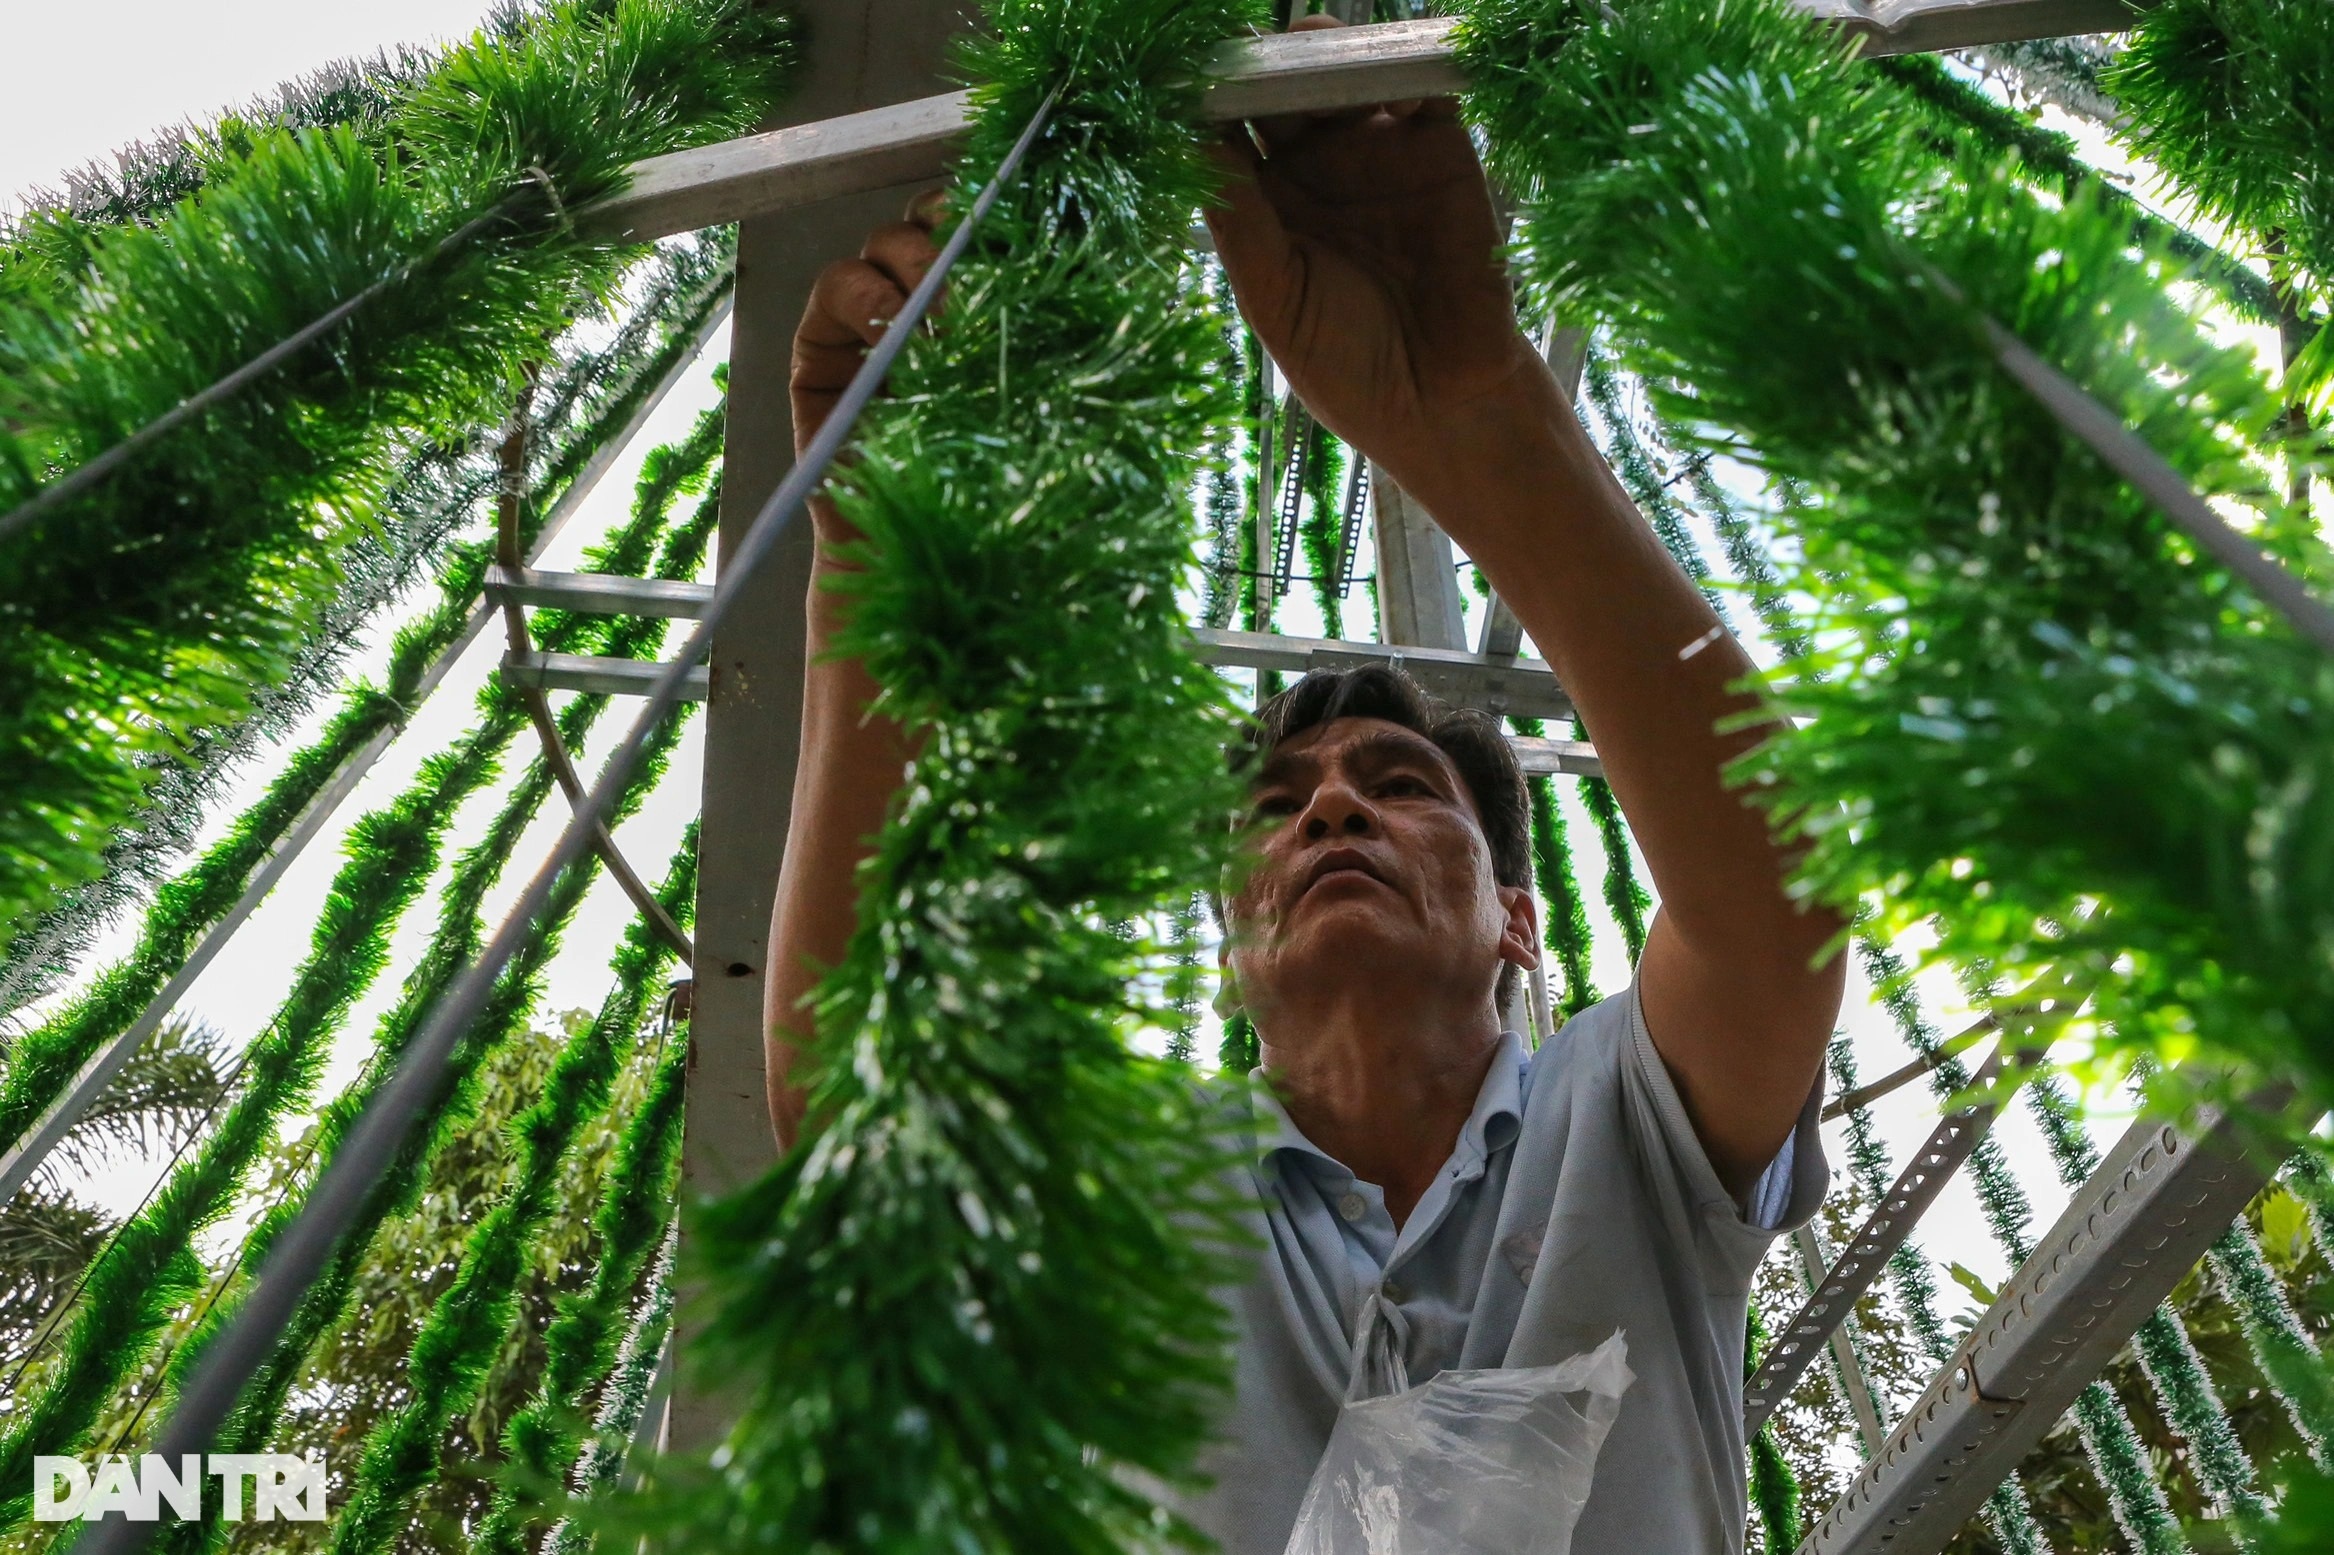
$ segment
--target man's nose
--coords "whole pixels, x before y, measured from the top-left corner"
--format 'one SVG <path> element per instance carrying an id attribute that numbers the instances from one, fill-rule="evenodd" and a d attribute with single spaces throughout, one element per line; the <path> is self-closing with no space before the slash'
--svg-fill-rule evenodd
<path id="1" fill-rule="evenodd" d="M 1303 820 L 1302 835 L 1309 841 L 1320 841 L 1336 833 L 1361 836 L 1370 835 L 1376 828 L 1376 816 L 1368 803 L 1354 790 L 1341 784 L 1324 784 L 1315 794 Z"/>

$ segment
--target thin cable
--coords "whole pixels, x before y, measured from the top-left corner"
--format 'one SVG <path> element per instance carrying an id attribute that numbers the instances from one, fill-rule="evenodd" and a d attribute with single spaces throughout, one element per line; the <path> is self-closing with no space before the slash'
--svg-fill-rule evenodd
<path id="1" fill-rule="evenodd" d="M 1047 96 L 850 384 L 811 444 L 755 517 L 680 654 L 664 663 L 637 719 L 481 956 L 440 1003 L 396 1071 L 329 1161 L 301 1213 L 274 1246 L 242 1308 L 190 1377 L 154 1448 L 166 1457 L 205 1451 L 371 1188 L 434 1093 L 453 1050 L 489 997 L 498 976 L 543 911 L 557 877 L 593 846 L 593 827 L 606 821 L 657 725 L 678 700 L 689 668 L 708 651 L 712 634 L 756 575 L 825 473 L 937 296 L 954 265 L 1040 132 L 1059 91 Z M 80 1555 L 132 1555 L 147 1544 L 155 1524 L 122 1520 L 91 1525 L 74 1547 Z"/>
<path id="2" fill-rule="evenodd" d="M 0 519 L 0 541 L 5 541 L 45 512 L 93 488 L 131 458 L 194 417 L 229 398 L 278 367 L 379 296 L 450 253 L 508 214 L 511 202 L 505 201 L 449 234 L 421 258 L 405 264 L 345 300 L 308 325 L 93 458 L 62 479 L 42 489 Z"/>
<path id="3" fill-rule="evenodd" d="M 2111 470 L 2159 507 L 2175 524 L 2289 623 L 2299 634 L 2329 653 L 2334 653 L 2334 610 L 2315 597 L 2292 572 L 2215 514 L 2175 468 L 2106 407 L 1991 316 L 1980 311 L 1975 319 L 2001 368 L 2029 392 L 2064 429 L 2086 445 Z M 1915 261 L 1928 280 L 1950 301 L 1967 307 L 1968 300 L 1961 288 L 1933 266 Z"/>

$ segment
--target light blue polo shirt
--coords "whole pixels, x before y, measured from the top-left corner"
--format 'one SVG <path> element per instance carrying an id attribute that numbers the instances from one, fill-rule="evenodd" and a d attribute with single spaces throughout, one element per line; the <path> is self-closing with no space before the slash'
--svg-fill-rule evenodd
<path id="1" fill-rule="evenodd" d="M 1230 1555 L 1280 1555 L 1342 1403 L 1397 1392 L 1451 1368 L 1550 1366 L 1622 1332 L 1635 1377 L 1599 1457 L 1573 1555 L 1733 1555 L 1742 1548 L 1745 1513 L 1741 1359 L 1750 1279 L 1772 1236 L 1811 1217 L 1828 1182 L 1818 1124 L 1820 1085 L 1787 1144 L 1754 1189 L 1748 1214 L 1718 1183 L 1647 1032 L 1634 987 L 1582 1013 L 1532 1056 L 1505 1034 L 1450 1157 L 1399 1232 L 1376 1185 L 1364 1182 L 1305 1138 L 1270 1095 L 1258 1096 L 1257 1153 L 1250 1171 L 1260 1249 L 1245 1284 L 1224 1294 L 1240 1332 L 1235 1396 L 1219 1440 L 1203 1461 L 1213 1488 L 1180 1507 Z"/>

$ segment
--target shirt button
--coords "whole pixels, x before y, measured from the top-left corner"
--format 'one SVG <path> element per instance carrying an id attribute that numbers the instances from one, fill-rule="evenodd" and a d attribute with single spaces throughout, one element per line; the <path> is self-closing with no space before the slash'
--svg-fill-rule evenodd
<path id="1" fill-rule="evenodd" d="M 1349 1192 L 1338 1200 L 1337 1209 L 1342 1218 L 1349 1222 L 1358 1221 L 1367 1211 L 1366 1201 L 1357 1193 Z"/>
<path id="2" fill-rule="evenodd" d="M 1390 1304 L 1399 1305 L 1405 1298 L 1404 1288 L 1392 1279 L 1381 1282 L 1380 1293 L 1383 1300 Z"/>

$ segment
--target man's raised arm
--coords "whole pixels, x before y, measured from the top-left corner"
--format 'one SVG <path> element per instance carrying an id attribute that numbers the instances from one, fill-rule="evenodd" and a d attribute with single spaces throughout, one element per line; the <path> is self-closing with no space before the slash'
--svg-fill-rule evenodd
<path id="1" fill-rule="evenodd" d="M 1374 459 L 1456 539 L 1514 611 L 1579 708 L 1662 896 L 1638 975 L 1646 1022 L 1712 1162 L 1731 1192 L 1744 1193 L 1787 1138 L 1814 1082 L 1838 1009 L 1844 972 L 1837 958 L 1818 970 L 1810 962 L 1841 927 L 1834 914 L 1799 911 L 1784 891 L 1789 859 L 1772 843 L 1762 815 L 1722 783 L 1722 767 L 1762 737 L 1756 729 L 1720 735 L 1717 724 L 1756 705 L 1729 687 L 1754 667 L 1615 481 L 1544 362 L 1518 330 L 1488 188 L 1453 103 L 1443 101 L 1263 122 L 1222 145 L 1226 207 L 1209 213 L 1216 244 L 1244 313 L 1308 407 L 1331 430 Z"/>
<path id="2" fill-rule="evenodd" d="M 801 733 L 790 824 L 772 916 L 764 1002 L 765 1060 L 770 1111 L 781 1149 L 791 1147 L 803 1123 L 803 1095 L 789 1080 L 796 1048 L 813 1034 L 802 1000 L 845 952 L 856 922 L 855 874 L 901 780 L 910 751 L 898 724 L 866 714 L 877 688 L 860 661 L 828 656 L 843 604 L 826 584 L 839 568 L 830 547 L 855 536 L 828 502 L 815 499 L 810 506 L 819 541 L 807 606 L 808 653 Z M 795 446 L 798 456 L 821 426 L 871 346 L 935 256 L 930 234 L 938 206 L 929 196 L 911 208 L 909 219 L 870 235 L 859 259 L 831 264 L 817 279 L 796 336 L 790 382 Z"/>

